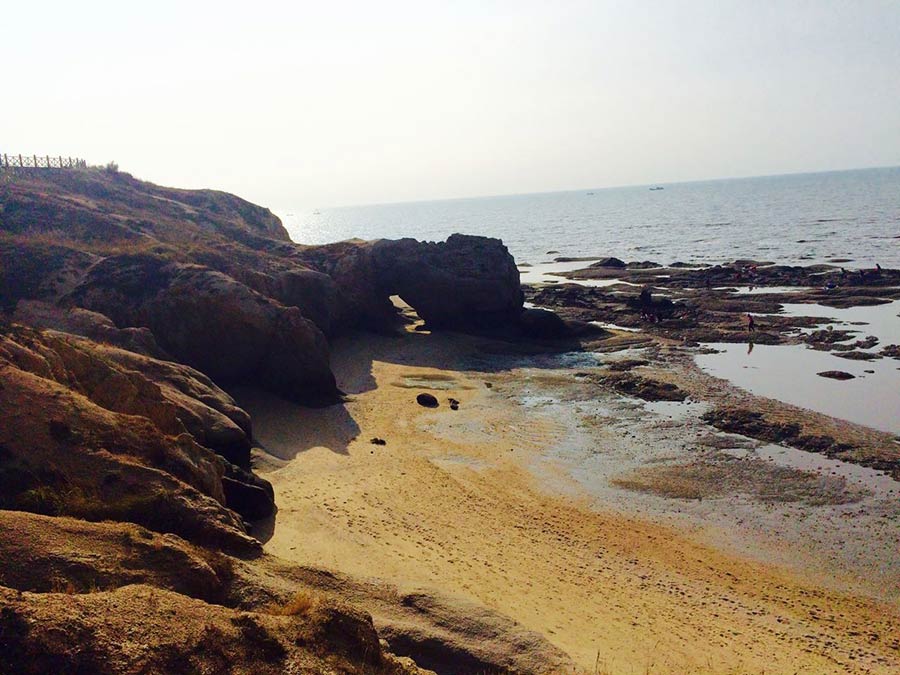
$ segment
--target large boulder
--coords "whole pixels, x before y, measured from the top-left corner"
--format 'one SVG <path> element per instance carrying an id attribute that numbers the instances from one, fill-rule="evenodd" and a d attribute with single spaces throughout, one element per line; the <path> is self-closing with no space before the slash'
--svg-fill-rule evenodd
<path id="1" fill-rule="evenodd" d="M 332 403 L 341 397 L 330 369 L 328 347 L 324 334 L 295 307 L 286 307 L 222 273 L 201 266 L 173 262 L 151 255 L 110 256 L 93 266 L 84 281 L 66 298 L 66 302 L 106 314 L 119 326 L 146 326 L 152 331 L 161 347 L 176 358 L 221 382 L 249 382 L 298 401 L 312 403 Z"/>
<path id="2" fill-rule="evenodd" d="M 417 311 L 420 317 L 433 327 L 457 327 L 462 328 L 498 325 L 517 320 L 523 305 L 518 271 L 514 259 L 500 240 L 486 237 L 455 234 L 442 243 L 420 242 L 413 239 L 381 240 L 372 243 L 372 253 L 378 287 L 384 295 L 398 295 Z"/>

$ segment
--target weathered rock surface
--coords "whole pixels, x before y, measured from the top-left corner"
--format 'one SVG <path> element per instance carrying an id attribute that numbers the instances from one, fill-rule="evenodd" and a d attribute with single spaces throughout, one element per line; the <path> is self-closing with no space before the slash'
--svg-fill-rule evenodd
<path id="1" fill-rule="evenodd" d="M 455 234 L 442 243 L 419 242 L 411 239 L 377 241 L 372 244 L 376 281 L 381 292 L 387 296 L 398 295 L 414 308 L 426 324 L 435 327 L 477 327 L 515 321 L 522 310 L 523 298 L 519 282 L 519 273 L 512 256 L 499 240 L 483 237 Z"/>
<path id="2" fill-rule="evenodd" d="M 125 239 L 137 244 L 150 237 L 165 241 L 192 240 L 198 235 L 221 235 L 254 243 L 257 237 L 289 241 L 289 236 L 278 218 L 268 210 L 227 193 L 211 190 L 188 190 L 164 187 L 136 179 L 125 172 L 87 171 L 23 172 L 7 185 L 3 200 L 3 229 L 15 233 L 66 232 L 70 238 L 100 243 Z"/>
<path id="3" fill-rule="evenodd" d="M 314 607 L 304 614 L 282 616 L 238 611 L 146 585 L 131 585 L 111 591 L 70 595 L 63 593 L 21 593 L 0 587 L 0 639 L 4 648 L 0 652 L 0 672 L 16 672 L 25 675 L 49 673 L 253 673 L 277 675 L 288 672 L 299 673 L 395 674 L 420 672 L 413 666 L 403 664 L 383 651 L 370 617 L 350 607 L 328 604 Z"/>
<path id="4" fill-rule="evenodd" d="M 148 326 L 164 350 L 181 361 L 198 369 L 221 382 L 254 382 L 275 392 L 297 400 L 319 403 L 335 402 L 339 396 L 329 365 L 327 341 L 320 330 L 295 307 L 286 307 L 221 273 L 201 266 L 175 263 L 150 255 L 125 255 L 106 258 L 91 268 L 86 278 L 65 300 L 69 304 L 88 308 L 110 316 L 118 326 Z"/>
<path id="5" fill-rule="evenodd" d="M 233 575 L 233 562 L 227 556 L 195 546 L 172 534 L 159 534 L 129 523 L 94 523 L 67 517 L 56 517 L 20 512 L 0 510 L 0 527 L 4 533 L 0 542 L 0 586 L 38 593 L 63 592 L 80 593 L 117 588 L 132 584 L 148 584 L 210 602 L 220 603 L 227 600 L 228 585 Z"/>
<path id="6" fill-rule="evenodd" d="M 20 300 L 11 316 L 14 322 L 38 328 L 49 328 L 89 338 L 95 341 L 117 346 L 129 351 L 161 359 L 171 359 L 159 346 L 151 331 L 144 327 L 118 329 L 108 316 L 79 307 L 62 308 L 50 303 L 31 300 Z"/>
<path id="7" fill-rule="evenodd" d="M 0 337 L 0 507 L 57 515 L 74 515 L 90 520 L 109 518 L 137 523 L 158 531 L 178 533 L 187 538 L 250 551 L 259 545 L 246 536 L 241 519 L 227 507 L 223 480 L 227 464 L 188 433 L 180 418 L 206 405 L 183 392 L 167 400 L 162 390 L 173 387 L 170 382 L 158 385 L 137 371 L 116 366 L 117 348 L 99 346 L 82 338 L 13 327 Z M 210 428 L 227 418 L 210 407 L 207 416 Z M 203 432 L 203 416 L 193 418 Z"/>

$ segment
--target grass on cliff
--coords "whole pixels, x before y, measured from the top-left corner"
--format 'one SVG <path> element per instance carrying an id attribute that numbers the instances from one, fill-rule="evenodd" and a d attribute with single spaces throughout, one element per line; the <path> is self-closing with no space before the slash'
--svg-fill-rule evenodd
<path id="1" fill-rule="evenodd" d="M 322 602 L 322 598 L 317 594 L 307 590 L 300 590 L 293 597 L 286 602 L 282 604 L 273 603 L 265 607 L 263 611 L 268 614 L 280 616 L 306 616 Z"/>

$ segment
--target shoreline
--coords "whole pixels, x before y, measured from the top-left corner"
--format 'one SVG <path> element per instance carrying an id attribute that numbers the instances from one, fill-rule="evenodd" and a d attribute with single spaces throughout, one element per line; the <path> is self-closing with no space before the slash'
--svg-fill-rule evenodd
<path id="1" fill-rule="evenodd" d="M 806 672 L 887 672 L 900 664 L 900 653 L 888 641 L 900 617 L 900 597 L 883 594 L 900 576 L 889 539 L 865 543 L 865 526 L 887 516 L 882 531 L 896 536 L 896 510 L 880 514 L 845 478 L 815 477 L 793 469 L 773 470 L 765 460 L 732 462 L 737 469 L 722 473 L 723 452 L 713 447 L 703 454 L 711 473 L 678 468 L 692 476 L 691 488 L 752 477 L 760 486 L 773 479 L 793 488 L 796 500 L 780 504 L 741 490 L 692 500 L 654 493 L 653 472 L 662 466 L 691 464 L 685 439 L 666 438 L 674 425 L 650 417 L 642 403 L 575 374 L 599 375 L 605 369 L 548 357 L 504 357 L 489 339 L 409 331 L 399 337 L 349 337 L 334 344 L 333 363 L 339 386 L 351 395 L 346 405 L 322 410 L 303 410 L 250 391 L 237 392 L 239 403 L 253 415 L 256 437 L 270 455 L 257 457 L 257 470 L 274 485 L 279 509 L 265 550 L 291 561 L 387 581 L 405 589 L 429 588 L 489 607 L 540 633 L 586 669 L 598 662 L 613 672 L 626 672 L 636 664 L 652 664 L 652 672 L 761 671 L 805 664 Z M 597 416 L 572 421 L 553 401 L 584 402 L 586 387 L 593 399 L 611 403 L 605 418 L 642 408 L 617 426 Z M 585 448 L 585 440 L 606 448 L 606 462 L 630 452 L 632 470 L 598 471 L 605 454 Z M 432 391 L 443 403 L 436 411 L 415 405 L 416 391 Z M 631 490 L 607 483 L 593 492 L 585 486 L 598 478 L 645 482 Z M 777 542 L 763 541 L 766 528 L 794 518 Z M 827 509 L 872 509 L 872 516 L 820 516 Z M 855 543 L 831 560 L 825 552 L 841 536 Z M 684 362 L 681 384 L 697 377 Z M 445 406 L 449 396 L 461 401 L 459 412 Z M 369 443 L 375 437 L 386 440 L 385 447 Z M 574 421 L 579 439 L 568 438 Z M 720 386 L 709 376 L 704 387 Z"/>

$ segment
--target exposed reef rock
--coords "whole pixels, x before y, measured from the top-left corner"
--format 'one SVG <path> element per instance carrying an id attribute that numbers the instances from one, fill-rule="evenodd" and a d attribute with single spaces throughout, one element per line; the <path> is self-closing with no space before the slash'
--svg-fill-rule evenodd
<path id="1" fill-rule="evenodd" d="M 851 374 L 844 371 L 831 370 L 827 371 L 817 372 L 817 376 L 838 380 L 848 380 L 856 378 Z"/>

